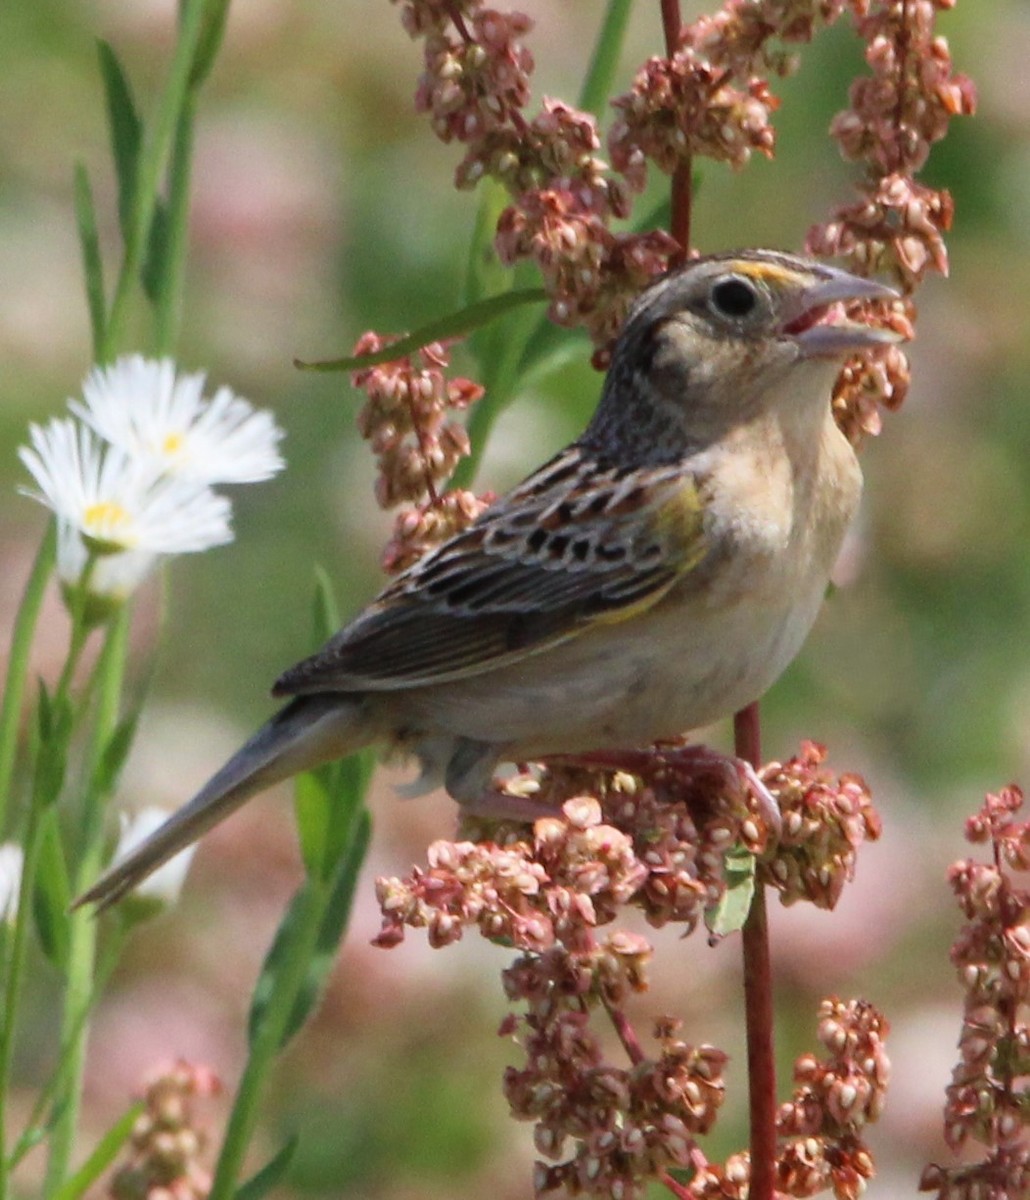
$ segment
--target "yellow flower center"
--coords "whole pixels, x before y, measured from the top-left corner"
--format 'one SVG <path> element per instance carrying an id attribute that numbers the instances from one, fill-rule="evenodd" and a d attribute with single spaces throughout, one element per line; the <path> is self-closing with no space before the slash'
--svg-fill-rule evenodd
<path id="1" fill-rule="evenodd" d="M 95 553 L 104 554 L 116 553 L 127 549 L 134 541 L 132 515 L 117 502 L 110 500 L 102 500 L 86 507 L 83 514 L 82 531 L 87 543 Z"/>
<path id="2" fill-rule="evenodd" d="M 84 514 L 84 525 L 92 530 L 102 527 L 109 530 L 128 524 L 131 520 L 130 514 L 116 502 L 104 499 L 87 507 Z"/>
<path id="3" fill-rule="evenodd" d="M 171 458 L 182 451 L 185 439 L 181 432 L 171 432 L 165 435 L 161 445 L 162 452 Z"/>

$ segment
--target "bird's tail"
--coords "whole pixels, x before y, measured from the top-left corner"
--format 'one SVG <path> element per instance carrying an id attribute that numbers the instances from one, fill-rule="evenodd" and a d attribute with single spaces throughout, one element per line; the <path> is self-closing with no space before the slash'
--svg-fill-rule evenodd
<path id="1" fill-rule="evenodd" d="M 185 848 L 259 792 L 291 776 L 356 751 L 371 741 L 373 736 L 360 699 L 344 695 L 299 696 L 276 714 L 227 762 L 195 796 L 73 903 L 75 907 L 95 903 L 100 910 L 114 903 L 181 850 Z"/>

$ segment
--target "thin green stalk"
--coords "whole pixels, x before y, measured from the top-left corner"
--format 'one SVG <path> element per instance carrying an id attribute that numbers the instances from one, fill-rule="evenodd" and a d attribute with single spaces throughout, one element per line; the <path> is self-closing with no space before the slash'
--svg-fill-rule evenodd
<path id="1" fill-rule="evenodd" d="M 65 1085 L 69 1061 L 62 1059 L 36 1098 L 22 1134 L 12 1149 L 7 1163 L 8 1171 L 13 1171 L 27 1154 L 35 1147 L 45 1134 L 44 1117 L 48 1110 L 55 1111 L 55 1099 Z M 101 959 L 94 973 L 93 1003 L 90 1009 L 80 1013 L 80 1024 L 87 1020 L 119 961 L 124 943 L 124 924 L 105 941 Z"/>
<path id="2" fill-rule="evenodd" d="M 87 617 L 90 595 L 90 586 L 98 555 L 93 551 L 89 551 L 79 582 L 65 595 L 71 618 L 71 628 L 69 648 L 58 683 L 55 695 L 63 699 L 69 694 L 74 676 L 91 629 Z"/>
<path id="3" fill-rule="evenodd" d="M 89 628 L 81 621 L 73 621 L 69 647 L 55 694 L 60 697 L 68 694 L 76 670 L 90 632 Z"/>
<path id="4" fill-rule="evenodd" d="M 315 951 L 325 911 L 328 889 L 325 882 L 310 874 L 303 886 L 290 941 L 285 947 L 273 989 L 252 1044 L 230 1117 L 208 1200 L 232 1200 L 257 1115 L 261 1090 L 282 1042 Z"/>
<path id="5" fill-rule="evenodd" d="M 7 805 L 14 764 L 32 641 L 46 586 L 54 567 L 56 543 L 56 524 L 51 521 L 39 548 L 16 616 L 0 713 L 0 831 L 5 830 Z"/>
<path id="6" fill-rule="evenodd" d="M 55 1192 L 68 1176 L 79 1116 L 89 1024 L 86 1018 L 94 999 L 97 923 L 94 913 L 80 909 L 69 915 L 69 949 L 61 1033 L 62 1060 L 67 1062 L 65 1087 L 57 1104 L 59 1115 L 52 1132 L 46 1182 L 47 1195 Z M 96 670 L 98 684 L 97 705 L 84 775 L 87 782 L 77 841 L 81 851 L 74 873 L 75 889 L 79 893 L 97 878 L 103 858 L 103 801 L 107 798 L 97 781 L 101 758 L 117 723 L 126 664 L 129 621 L 128 609 L 122 608 L 110 626 Z"/>
<path id="7" fill-rule="evenodd" d="M 67 1065 L 61 1096 L 57 1103 L 58 1116 L 51 1135 L 47 1171 L 46 1193 L 50 1194 L 63 1184 L 69 1172 L 79 1114 L 87 1037 L 86 1014 L 91 1006 L 93 991 L 93 971 L 96 949 L 97 923 L 94 913 L 83 910 L 69 914 L 69 950 L 62 1022 L 61 1046 Z M 89 872 L 88 878 L 94 878 L 102 862 L 102 844 L 95 843 L 85 848 L 79 864 L 84 873 Z"/>
<path id="8" fill-rule="evenodd" d="M 27 953 L 29 927 L 40 858 L 43 813 L 55 800 L 62 782 L 64 761 L 70 730 L 60 716 L 67 704 L 67 689 L 84 641 L 80 622 L 74 622 L 66 662 L 51 704 L 55 719 L 37 748 L 32 772 L 33 788 L 22 838 L 23 862 L 18 901 L 6 970 L 0 1040 L 0 1200 L 8 1195 L 10 1166 L 6 1152 L 6 1115 L 3 1108 L 7 1095 L 19 1001 Z M 19 616 L 15 639 L 16 654 L 12 649 L 12 659 L 28 652 L 40 600 L 53 563 L 54 529 L 52 524 L 41 547 Z M 16 719 L 21 707 L 25 670 L 24 665 L 5 695 L 5 702 Z"/>
<path id="9" fill-rule="evenodd" d="M 6 1115 L 4 1108 L 7 1096 L 17 1014 L 27 949 L 27 935 L 30 922 L 32 895 L 39 858 L 42 805 L 34 798 L 29 810 L 27 826 L 22 839 L 24 856 L 18 903 L 11 940 L 3 998 L 2 1026 L 0 1030 L 0 1133 L 5 1138 L 0 1144 L 0 1200 L 6 1200 L 9 1189 L 9 1168 L 6 1149 Z"/>
<path id="10" fill-rule="evenodd" d="M 132 207 L 126 233 L 124 254 L 105 331 L 100 362 L 110 361 L 117 349 L 127 315 L 129 298 L 137 280 L 144 258 L 156 208 L 161 178 L 172 141 L 188 96 L 203 24 L 205 0 L 185 0 L 175 51 L 165 86 L 160 99 L 152 133 L 145 143 L 137 165 Z"/>

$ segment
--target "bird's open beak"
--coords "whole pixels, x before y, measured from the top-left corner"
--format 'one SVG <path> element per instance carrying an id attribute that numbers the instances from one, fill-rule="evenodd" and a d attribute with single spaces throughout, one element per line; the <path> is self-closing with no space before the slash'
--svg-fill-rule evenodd
<path id="1" fill-rule="evenodd" d="M 824 273 L 800 293 L 786 316 L 781 329 L 782 335 L 794 341 L 804 358 L 841 358 L 851 353 L 874 347 L 895 344 L 904 340 L 904 335 L 894 330 L 870 325 L 846 316 L 842 302 L 869 300 L 894 300 L 900 294 L 893 288 L 874 280 L 853 275 L 837 268 L 825 268 Z"/>

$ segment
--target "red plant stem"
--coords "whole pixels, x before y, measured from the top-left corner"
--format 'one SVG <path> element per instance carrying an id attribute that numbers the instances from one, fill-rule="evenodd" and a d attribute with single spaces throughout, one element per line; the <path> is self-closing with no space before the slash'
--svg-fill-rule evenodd
<path id="1" fill-rule="evenodd" d="M 448 3 L 446 6 L 448 14 L 465 44 L 470 45 L 473 39 L 465 23 L 461 12 L 455 3 Z"/>
<path id="2" fill-rule="evenodd" d="M 993 858 L 1000 882 L 997 908 L 999 922 L 1003 925 L 1019 907 L 1011 893 L 1012 887 L 1002 855 L 999 829 L 995 826 L 992 833 Z M 1004 1108 L 1013 1111 L 1019 1107 L 1015 1097 L 1016 1069 L 1014 1056 L 1012 1052 L 998 1055 L 998 1066 L 1001 1079 L 1001 1091 L 1004 1098 Z M 1014 997 L 1000 997 L 997 1005 L 999 1014 L 1005 1023 L 1008 1042 L 1013 1049 L 1018 1045 L 1018 1005 Z"/>
<path id="3" fill-rule="evenodd" d="M 637 1065 L 644 1060 L 644 1055 L 635 1031 L 625 1014 L 621 1009 L 613 1007 L 606 998 L 602 997 L 602 1002 L 608 1015 L 627 1054 L 633 1064 Z"/>
<path id="4" fill-rule="evenodd" d="M 670 233 L 679 244 L 680 250 L 670 258 L 670 267 L 680 267 L 686 262 L 690 248 L 692 200 L 692 158 L 688 155 L 674 171 L 671 188 L 671 212 Z M 679 0 L 661 0 L 661 12 L 666 54 L 671 59 L 679 47 L 681 38 L 682 22 Z"/>
<path id="5" fill-rule="evenodd" d="M 743 931 L 744 985 L 748 1060 L 751 1174 L 749 1200 L 774 1200 L 777 1144 L 776 1131 L 776 1083 L 773 1032 L 773 994 L 765 892 L 763 885 L 758 884 Z M 756 767 L 761 763 L 759 704 L 755 702 L 734 716 L 735 753 Z"/>
<path id="6" fill-rule="evenodd" d="M 672 195 L 670 232 L 680 247 L 670 258 L 670 267 L 680 267 L 686 263 L 690 249 L 692 198 L 692 163 L 689 155 L 675 170 L 672 179 Z"/>
<path id="7" fill-rule="evenodd" d="M 902 0 L 901 22 L 896 41 L 897 69 L 898 84 L 894 118 L 894 127 L 896 135 L 894 156 L 896 160 L 895 170 L 902 170 L 904 158 L 902 147 L 904 143 L 902 135 L 904 122 L 903 117 L 906 101 L 905 85 L 911 39 L 908 0 Z"/>
<path id="8" fill-rule="evenodd" d="M 695 1194 L 689 1187 L 679 1184 L 667 1171 L 660 1171 L 658 1177 L 659 1181 L 680 1200 L 695 1200 Z"/>
<path id="9" fill-rule="evenodd" d="M 634 1029 L 623 1011 L 610 1004 L 606 998 L 602 996 L 603 1005 L 631 1062 L 636 1065 L 644 1061 L 644 1054 Z M 658 1175 L 659 1181 L 680 1200 L 694 1200 L 694 1193 L 687 1187 L 678 1183 L 667 1171 L 661 1171 Z"/>
<path id="10" fill-rule="evenodd" d="M 679 47 L 682 25 L 682 21 L 679 0 L 661 0 L 661 12 L 663 29 L 665 41 L 666 54 L 670 59 Z"/>

